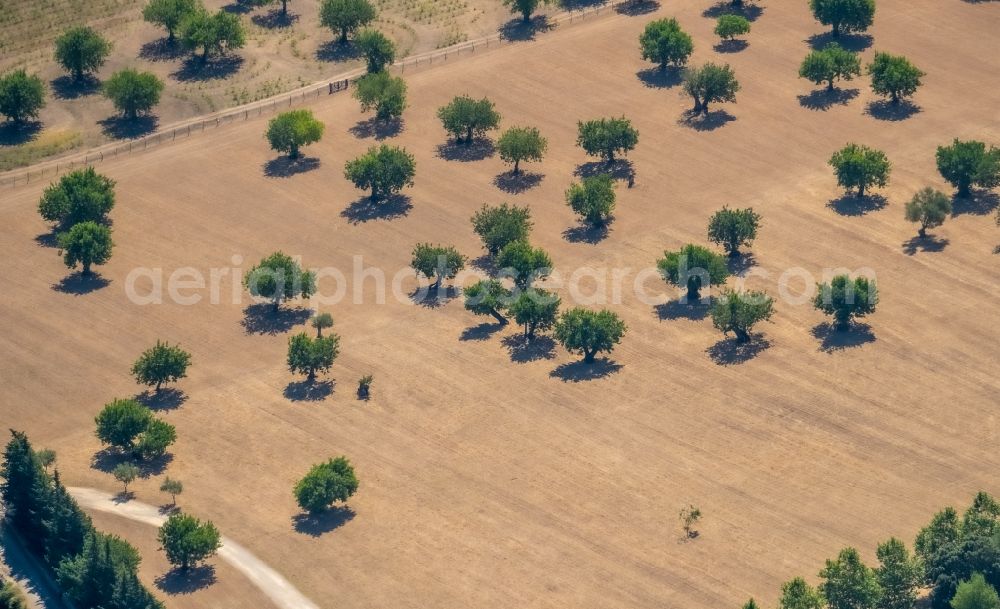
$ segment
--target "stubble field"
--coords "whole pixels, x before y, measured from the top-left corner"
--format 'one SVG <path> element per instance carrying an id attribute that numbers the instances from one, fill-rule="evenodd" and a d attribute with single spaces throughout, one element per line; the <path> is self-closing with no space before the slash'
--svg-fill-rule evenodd
<path id="1" fill-rule="evenodd" d="M 781 582 L 801 574 L 814 581 L 823 559 L 853 544 L 871 561 L 875 544 L 893 534 L 908 541 L 942 504 L 963 504 L 980 488 L 996 493 L 998 286 L 994 197 L 959 204 L 930 249 L 921 247 L 901 208 L 915 191 L 928 185 L 946 189 L 934 166 L 934 148 L 956 137 L 1000 142 L 1000 76 L 991 53 L 1000 14 L 992 3 L 882 0 L 865 59 L 876 49 L 905 54 L 928 74 L 914 114 L 900 121 L 870 114 L 867 78 L 844 85 L 858 95 L 824 110 L 807 107 L 812 86 L 795 75 L 813 35 L 823 33 L 803 2 L 763 2 L 745 51 L 718 54 L 704 1 L 676 0 L 654 14 L 613 16 L 554 30 L 528 42 L 408 76 L 410 102 L 402 132 L 389 140 L 417 156 L 416 186 L 406 192 L 412 207 L 374 218 L 342 173 L 343 163 L 376 142 L 351 130 L 364 118 L 349 95 L 333 96 L 311 107 L 328 128 L 324 140 L 306 150 L 317 166 L 283 178 L 262 136 L 266 120 L 247 121 L 97 168 L 118 181 L 114 259 L 99 271 L 109 284 L 82 294 L 69 279 L 35 207 L 42 185 L 9 190 L 0 195 L 3 270 L 0 423 L 26 430 L 37 445 L 55 448 L 65 483 L 115 491 L 115 481 L 99 469 L 92 419 L 105 402 L 139 392 L 128 373 L 132 360 L 158 338 L 179 343 L 194 354 L 183 403 L 161 412 L 180 435 L 164 472 L 185 482 L 181 504 L 271 564 L 322 607 L 705 608 L 735 607 L 751 595 L 772 606 Z M 247 300 L 231 303 L 231 274 L 222 279 L 222 304 L 203 302 L 139 306 L 125 295 L 126 276 L 136 267 L 208 269 L 250 265 L 276 249 L 300 256 L 307 267 L 337 267 L 350 275 L 355 256 L 390 275 L 407 266 L 412 245 L 424 241 L 453 244 L 474 259 L 482 253 L 468 219 L 483 203 L 530 204 L 535 224 L 531 241 L 549 251 L 564 277 L 581 268 L 628 269 L 620 303 L 608 304 L 631 328 L 609 360 L 587 370 L 560 347 L 523 352 L 512 347 L 518 328 L 498 329 L 463 310 L 460 298 L 430 308 L 392 297 L 376 305 L 373 281 L 359 288 L 363 299 L 319 307 L 334 314 L 343 350 L 330 375 L 337 382 L 325 400 L 302 400 L 283 360 L 290 330 L 245 323 Z M 707 218 L 722 205 L 753 206 L 765 219 L 747 286 L 778 294 L 778 277 L 795 266 L 819 279 L 826 268 L 874 269 L 883 299 L 861 339 L 826 339 L 821 314 L 778 298 L 774 321 L 762 328 L 769 346 L 743 362 L 727 356 L 720 334 L 653 276 L 642 284 L 660 304 L 643 303 L 631 287 L 636 273 L 684 242 L 704 243 Z M 635 188 L 618 187 L 618 207 L 608 236 L 594 243 L 578 239 L 562 193 L 588 158 L 574 146 L 577 120 L 626 114 L 641 132 L 634 154 Z M 549 140 L 549 157 L 526 168 L 543 176 L 535 186 L 517 194 L 502 191 L 493 180 L 506 169 L 498 157 L 452 161 L 434 110 L 460 93 L 491 97 L 509 125 L 536 125 Z M 636 40 L 648 19 L 675 15 L 696 40 L 694 62 L 729 61 L 744 88 L 716 123 L 695 128 L 682 119 L 691 102 L 667 82 L 644 83 Z M 290 488 L 311 464 L 342 453 L 352 459 L 362 483 L 348 519 L 300 523 Z M 895 165 L 885 207 L 863 213 L 843 200 L 826 160 L 849 140 L 883 149 Z M 169 608 L 268 605 L 219 561 L 218 580 L 203 590 L 166 596 Z M 148 563 L 141 574 L 151 584 L 166 568 L 155 552 L 154 530 L 101 515 L 99 524 L 136 540 Z M 705 514 L 698 539 L 683 541 L 676 512 L 694 502 Z M 138 500 L 163 504 L 159 473 L 135 484 Z M 370 402 L 355 399 L 355 380 L 368 372 L 376 377 Z M 788 284 L 795 295 L 810 287 L 801 277 Z"/>

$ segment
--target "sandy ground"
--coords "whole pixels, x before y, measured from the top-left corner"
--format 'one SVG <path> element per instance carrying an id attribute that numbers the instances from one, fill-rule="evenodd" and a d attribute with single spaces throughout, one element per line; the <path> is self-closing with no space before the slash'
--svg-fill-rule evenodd
<path id="1" fill-rule="evenodd" d="M 934 148 L 957 137 L 1000 142 L 1000 74 L 989 52 L 1000 17 L 995 3 L 883 1 L 866 58 L 877 48 L 906 54 L 929 74 L 914 100 L 921 110 L 903 120 L 886 120 L 865 112 L 872 97 L 863 79 L 855 97 L 824 111 L 807 107 L 810 84 L 796 78 L 797 65 L 820 28 L 800 2 L 764 4 L 745 51 L 717 54 L 704 1 L 678 0 L 658 14 L 677 16 L 696 39 L 695 61 L 728 61 L 744 86 L 718 127 L 697 129 L 679 121 L 690 104 L 677 87 L 646 86 L 635 40 L 650 15 L 604 18 L 407 78 L 412 98 L 402 133 L 392 139 L 416 154 L 418 173 L 407 211 L 366 221 L 362 195 L 342 178 L 342 164 L 375 142 L 350 131 L 364 118 L 348 96 L 334 96 L 313 107 L 328 128 L 324 141 L 308 149 L 310 170 L 285 178 L 262 140 L 263 119 L 220 129 L 99 168 L 118 181 L 114 260 L 100 271 L 109 284 L 82 294 L 44 238 L 48 230 L 35 211 L 41 185 L 0 194 L 0 254 L 8 289 L 0 293 L 1 425 L 26 429 L 38 445 L 55 448 L 67 484 L 114 490 L 93 434 L 93 417 L 110 398 L 138 393 L 127 372 L 136 356 L 158 338 L 178 342 L 194 354 L 190 377 L 179 383 L 187 401 L 160 412 L 180 433 L 164 471 L 185 482 L 184 509 L 212 520 L 322 607 L 705 608 L 735 607 L 751 595 L 771 606 L 781 582 L 800 574 L 814 579 L 823 559 L 852 544 L 872 561 L 875 544 L 893 534 L 909 541 L 936 509 L 996 488 L 998 287 L 994 198 L 967 202 L 923 245 L 903 217 L 903 203 L 924 185 L 946 188 L 934 167 Z M 454 300 L 433 308 L 394 300 L 376 305 L 373 279 L 360 286 L 361 304 L 316 305 L 333 313 L 343 345 L 329 397 L 304 401 L 283 363 L 289 328 L 245 327 L 244 303 L 231 303 L 229 274 L 222 282 L 224 304 L 210 305 L 206 289 L 199 304 L 133 305 L 125 295 L 126 277 L 135 267 L 173 269 L 246 266 L 277 248 L 302 257 L 305 264 L 351 270 L 354 256 L 391 274 L 406 265 L 414 242 L 447 242 L 474 258 L 482 252 L 467 220 L 480 205 L 507 200 L 532 206 L 535 243 L 547 249 L 566 276 L 582 267 L 632 269 L 617 310 L 631 331 L 594 379 L 558 346 L 527 353 L 507 348 L 517 328 L 498 330 Z M 833 342 L 824 337 L 825 319 L 808 305 L 779 300 L 773 323 L 761 327 L 770 346 L 743 363 L 727 361 L 721 338 L 701 312 L 670 304 L 677 294 L 653 277 L 643 284 L 660 305 L 643 303 L 630 289 L 635 272 L 686 241 L 703 242 L 708 217 L 723 205 L 751 205 L 765 217 L 748 285 L 778 295 L 778 276 L 796 266 L 818 280 L 824 268 L 872 268 L 878 276 L 883 300 L 867 334 Z M 632 118 L 642 135 L 634 155 L 635 189 L 619 188 L 619 206 L 609 234 L 595 244 L 578 240 L 562 193 L 586 158 L 574 145 L 577 120 L 623 113 Z M 497 156 L 475 161 L 450 160 L 434 110 L 457 93 L 493 98 L 508 124 L 537 125 L 549 139 L 550 155 L 527 169 L 543 176 L 535 186 L 516 195 L 493 184 L 505 168 Z M 865 214 L 844 202 L 825 161 L 849 140 L 883 148 L 895 165 L 885 207 Z M 338 454 L 349 455 L 362 482 L 349 514 L 312 523 L 301 520 L 290 489 L 312 464 Z M 705 514 L 699 538 L 683 542 L 676 513 L 692 502 Z M 140 501 L 162 503 L 159 472 L 135 486 Z M 371 401 L 354 398 L 355 379 L 370 372 L 376 377 Z M 224 573 L 204 594 L 222 603 L 232 578 Z M 807 290 L 811 279 L 790 281 L 793 296 Z"/>

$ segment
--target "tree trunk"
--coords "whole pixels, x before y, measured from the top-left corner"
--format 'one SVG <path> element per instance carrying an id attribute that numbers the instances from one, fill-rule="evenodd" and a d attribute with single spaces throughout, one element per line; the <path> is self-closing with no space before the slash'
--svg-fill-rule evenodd
<path id="1" fill-rule="evenodd" d="M 531 13 L 527 11 L 526 11 L 522 13 L 523 19 L 523 23 L 525 24 L 529 24 L 531 20 Z"/>
<path id="2" fill-rule="evenodd" d="M 959 198 L 968 198 L 971 193 L 970 189 L 971 185 L 969 182 L 961 181 L 958 186 L 957 194 Z"/>
<path id="3" fill-rule="evenodd" d="M 287 17 L 287 0 L 282 0 L 282 15 L 283 17 Z"/>
<path id="4" fill-rule="evenodd" d="M 341 35 L 339 41 L 340 44 L 346 44 L 348 40 L 348 32 L 347 28 L 341 28 Z"/>
<path id="5" fill-rule="evenodd" d="M 317 327 L 317 338 L 322 338 L 322 327 Z"/>
<path id="6" fill-rule="evenodd" d="M 162 390 L 161 389 L 162 381 L 158 380 L 155 386 L 155 392 L 158 393 Z"/>
<path id="7" fill-rule="evenodd" d="M 92 274 L 91 267 L 91 263 L 87 261 L 86 260 L 83 264 L 82 275 L 86 277 L 88 277 Z"/>
<path id="8" fill-rule="evenodd" d="M 840 30 L 839 25 L 838 23 L 834 23 L 832 26 L 832 31 L 831 33 L 834 38 L 839 38 L 840 34 Z"/>
<path id="9" fill-rule="evenodd" d="M 311 384 L 315 381 L 316 376 L 314 370 L 310 370 L 307 375 L 307 381 L 310 385 Z"/>
<path id="10" fill-rule="evenodd" d="M 502 325 L 507 325 L 508 321 L 506 318 L 495 309 L 492 309 L 490 312 L 493 317 Z"/>
<path id="11" fill-rule="evenodd" d="M 709 112 L 709 105 L 708 101 L 704 101 L 701 105 L 701 109 L 703 116 L 708 116 Z"/>
<path id="12" fill-rule="evenodd" d="M 687 287 L 687 292 L 686 297 L 689 303 L 696 302 L 700 300 L 700 287 L 696 287 L 689 283 Z"/>
<path id="13" fill-rule="evenodd" d="M 834 325 L 835 331 L 839 332 L 843 332 L 849 330 L 850 326 L 850 316 L 845 316 L 835 315 L 835 321 Z"/>
<path id="14" fill-rule="evenodd" d="M 749 333 L 746 329 L 740 328 L 734 328 L 733 330 L 736 337 L 736 343 L 745 343 L 749 341 L 750 337 Z"/>
<path id="15" fill-rule="evenodd" d="M 516 159 L 514 165 L 512 173 L 516 176 L 519 172 L 519 159 Z"/>
<path id="16" fill-rule="evenodd" d="M 863 183 L 859 185 L 858 190 L 858 198 L 864 198 L 865 194 L 865 183 L 864 185 Z"/>
<path id="17" fill-rule="evenodd" d="M 596 350 L 590 349 L 584 349 L 584 362 L 588 364 L 592 364 L 595 360 Z"/>
<path id="18" fill-rule="evenodd" d="M 828 82 L 828 84 L 827 91 L 832 93 L 835 89 L 834 83 L 834 79 L 832 77 Z"/>
<path id="19" fill-rule="evenodd" d="M 273 311 L 276 315 L 278 313 L 280 306 L 280 298 L 275 298 L 273 302 Z"/>
<path id="20" fill-rule="evenodd" d="M 891 97 L 891 104 L 895 106 L 899 104 L 900 100 L 900 95 L 896 92 L 892 92 Z"/>
<path id="21" fill-rule="evenodd" d="M 175 33 L 173 28 L 168 28 L 168 45 L 173 46 L 176 40 Z"/>
<path id="22" fill-rule="evenodd" d="M 465 141 L 464 139 L 464 144 L 467 146 L 471 145 L 473 137 L 473 128 L 471 127 L 467 127 Z"/>
<path id="23" fill-rule="evenodd" d="M 918 231 L 918 234 L 920 238 L 925 238 L 926 236 L 926 226 L 921 226 Z"/>
<path id="24" fill-rule="evenodd" d="M 289 154 L 289 158 L 293 160 L 297 159 L 299 155 L 299 148 L 297 144 L 292 144 L 290 148 Z"/>

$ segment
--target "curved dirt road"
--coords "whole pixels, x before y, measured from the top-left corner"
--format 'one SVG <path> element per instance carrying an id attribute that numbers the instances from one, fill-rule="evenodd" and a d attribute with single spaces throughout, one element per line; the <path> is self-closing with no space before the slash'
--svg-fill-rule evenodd
<path id="1" fill-rule="evenodd" d="M 319 609 L 319 607 L 300 592 L 280 574 L 261 561 L 246 549 L 224 536 L 218 555 L 246 576 L 272 600 L 281 609 Z M 157 507 L 135 501 L 117 502 L 113 495 L 96 489 L 73 487 L 67 489 L 83 508 L 105 512 L 158 527 L 166 520 Z"/>

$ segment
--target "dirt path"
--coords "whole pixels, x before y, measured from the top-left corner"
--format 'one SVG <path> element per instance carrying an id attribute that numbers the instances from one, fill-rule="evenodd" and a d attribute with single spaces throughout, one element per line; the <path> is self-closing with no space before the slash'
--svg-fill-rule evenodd
<path id="1" fill-rule="evenodd" d="M 242 573 L 268 596 L 276 605 L 285 609 L 318 609 L 317 605 L 303 595 L 280 574 L 261 561 L 243 547 L 224 536 L 218 555 Z M 82 507 L 109 513 L 155 526 L 160 526 L 166 519 L 157 507 L 134 501 L 120 502 L 111 494 L 94 489 L 73 487 L 68 490 Z"/>

